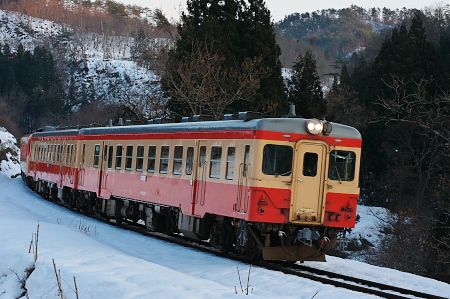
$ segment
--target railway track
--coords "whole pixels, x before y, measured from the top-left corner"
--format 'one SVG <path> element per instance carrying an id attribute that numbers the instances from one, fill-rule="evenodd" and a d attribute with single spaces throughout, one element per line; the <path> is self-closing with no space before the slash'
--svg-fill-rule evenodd
<path id="1" fill-rule="evenodd" d="M 277 271 L 288 274 L 339 287 L 366 294 L 374 295 L 385 298 L 393 299 L 416 298 L 439 299 L 450 299 L 448 298 L 393 286 L 327 271 L 313 268 L 298 264 L 283 262 L 257 261 L 249 261 L 244 257 L 232 254 L 221 253 L 216 249 L 211 247 L 208 242 L 196 241 L 179 236 L 169 236 L 161 233 L 149 232 L 142 227 L 129 223 L 125 223 L 122 227 L 149 236 L 186 247 L 210 253 L 222 257 L 254 265 L 270 270 Z"/>
<path id="2" fill-rule="evenodd" d="M 366 294 L 376 295 L 383 298 L 396 299 L 426 298 L 429 299 L 450 299 L 448 298 L 424 293 L 366 280 L 323 270 L 313 268 L 298 264 L 294 264 L 286 262 L 254 261 L 250 261 L 244 257 L 239 255 L 223 253 L 216 249 L 210 246 L 208 242 L 189 239 L 179 235 L 167 235 L 162 233 L 149 231 L 142 225 L 126 221 L 120 224 L 106 220 L 98 216 L 83 214 L 85 216 L 119 227 L 171 243 L 216 255 L 222 257 L 264 268 L 269 270 L 278 271 L 286 274 L 293 275 L 326 284 Z M 57 202 L 56 203 L 71 210 L 67 205 Z"/>

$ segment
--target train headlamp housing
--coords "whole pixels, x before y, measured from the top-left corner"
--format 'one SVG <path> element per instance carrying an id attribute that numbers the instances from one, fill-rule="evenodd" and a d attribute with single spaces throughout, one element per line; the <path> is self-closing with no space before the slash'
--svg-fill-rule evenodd
<path id="1" fill-rule="evenodd" d="M 309 133 L 315 135 L 316 135 L 321 133 L 324 127 L 324 126 L 323 122 L 317 119 L 311 119 L 306 121 L 306 128 Z"/>

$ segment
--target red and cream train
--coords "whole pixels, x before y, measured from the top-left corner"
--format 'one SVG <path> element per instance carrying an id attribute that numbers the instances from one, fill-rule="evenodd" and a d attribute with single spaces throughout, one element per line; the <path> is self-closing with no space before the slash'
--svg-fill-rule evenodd
<path id="1" fill-rule="evenodd" d="M 262 255 L 263 259 L 296 261 L 315 260 L 325 261 L 325 251 L 333 247 L 341 230 L 355 226 L 357 205 L 359 196 L 358 179 L 362 142 L 360 133 L 352 127 L 310 119 L 295 118 L 253 119 L 251 113 L 240 113 L 238 119 L 218 121 L 202 121 L 139 125 L 96 127 L 62 130 L 52 127 L 46 127 L 21 139 L 22 175 L 28 186 L 48 198 L 60 201 L 85 213 L 94 213 L 119 222 L 124 220 L 143 221 L 148 229 L 169 233 L 181 233 L 188 237 L 203 240 L 209 239 L 212 245 L 222 250 L 239 252 L 252 258 Z"/>

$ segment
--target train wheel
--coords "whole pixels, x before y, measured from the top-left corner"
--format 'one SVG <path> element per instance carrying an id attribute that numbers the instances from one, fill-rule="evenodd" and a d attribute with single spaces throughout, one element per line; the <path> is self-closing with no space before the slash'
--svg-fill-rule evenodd
<path id="1" fill-rule="evenodd" d="M 248 260 L 252 261 L 260 259 L 261 255 L 261 252 L 259 247 L 255 240 L 252 238 L 250 238 L 246 243 L 244 247 L 244 255 Z"/>

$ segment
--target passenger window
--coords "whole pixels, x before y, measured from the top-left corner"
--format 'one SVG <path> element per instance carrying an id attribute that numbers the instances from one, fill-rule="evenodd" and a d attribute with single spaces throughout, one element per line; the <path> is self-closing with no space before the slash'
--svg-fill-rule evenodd
<path id="1" fill-rule="evenodd" d="M 120 145 L 119 144 L 116 148 L 116 169 L 122 169 L 122 157 L 123 147 Z"/>
<path id="2" fill-rule="evenodd" d="M 231 180 L 233 180 L 234 176 L 234 172 L 235 156 L 235 147 L 228 147 L 227 156 L 227 164 L 226 179 Z"/>
<path id="3" fill-rule="evenodd" d="M 62 161 L 62 147 L 59 143 L 58 145 L 58 163 L 61 163 Z"/>
<path id="4" fill-rule="evenodd" d="M 112 168 L 113 160 L 113 148 L 114 148 L 113 146 L 109 146 L 108 158 L 107 165 L 108 168 Z"/>
<path id="5" fill-rule="evenodd" d="M 71 145 L 67 145 L 66 158 L 65 164 L 68 165 L 70 165 L 71 149 Z"/>
<path id="6" fill-rule="evenodd" d="M 174 149 L 173 169 L 173 174 L 180 175 L 181 175 L 182 171 L 182 164 L 183 150 L 183 146 L 175 146 Z"/>
<path id="7" fill-rule="evenodd" d="M 206 146 L 201 146 L 200 148 L 199 159 L 200 157 L 199 165 L 200 167 L 204 167 L 205 166 L 206 156 Z"/>
<path id="8" fill-rule="evenodd" d="M 75 161 L 75 146 L 73 145 L 71 145 L 71 149 L 70 156 L 71 156 L 70 158 L 69 165 L 74 165 Z"/>
<path id="9" fill-rule="evenodd" d="M 307 152 L 304 154 L 303 169 L 303 175 L 313 177 L 317 175 L 318 157 L 318 153 L 313 153 Z"/>
<path id="10" fill-rule="evenodd" d="M 248 169 L 250 162 L 250 145 L 246 145 L 245 147 L 245 151 L 244 162 L 243 176 L 247 176 Z"/>
<path id="11" fill-rule="evenodd" d="M 213 178 L 220 178 L 221 163 L 222 155 L 222 147 L 213 146 L 211 149 L 211 160 L 210 177 Z"/>
<path id="12" fill-rule="evenodd" d="M 53 163 L 54 155 L 54 145 L 52 145 L 54 144 L 50 145 L 50 150 L 49 155 L 50 153 L 49 162 L 52 163 Z"/>
<path id="13" fill-rule="evenodd" d="M 162 146 L 161 149 L 160 163 L 160 167 L 159 172 L 162 173 L 168 173 L 169 152 L 169 146 Z"/>
<path id="14" fill-rule="evenodd" d="M 332 180 L 347 181 L 351 181 L 354 179 L 355 171 L 356 156 L 355 152 L 338 150 L 333 150 L 330 154 L 330 161 L 329 178 Z"/>
<path id="15" fill-rule="evenodd" d="M 291 175 L 292 171 L 293 148 L 290 146 L 278 145 L 268 144 L 264 147 L 263 156 L 263 162 L 262 169 L 264 174 L 269 175 L 273 175 L 277 176 L 279 175 L 283 176 L 287 176 Z"/>
<path id="16" fill-rule="evenodd" d="M 102 158 L 103 162 L 107 161 L 108 151 L 108 146 L 106 145 L 104 145 L 103 153 L 103 157 Z"/>
<path id="17" fill-rule="evenodd" d="M 150 172 L 155 172 L 156 156 L 156 146 L 149 146 L 148 161 L 148 166 L 147 171 Z"/>
<path id="18" fill-rule="evenodd" d="M 136 169 L 137 171 L 141 171 L 143 170 L 144 154 L 144 146 L 138 146 L 137 148 L 137 152 Z"/>
<path id="19" fill-rule="evenodd" d="M 194 148 L 192 147 L 188 147 L 187 151 L 186 166 L 186 175 L 192 175 L 192 172 L 194 160 Z"/>
<path id="20" fill-rule="evenodd" d="M 82 155 L 82 162 L 81 160 L 82 165 L 84 165 L 85 159 L 86 148 L 86 144 L 83 144 Z"/>
<path id="21" fill-rule="evenodd" d="M 99 167 L 99 163 L 100 151 L 100 145 L 95 145 L 94 156 L 94 161 L 93 166 L 97 168 Z"/>
<path id="22" fill-rule="evenodd" d="M 132 167 L 133 151 L 133 146 L 127 146 L 126 151 L 126 162 L 125 169 L 130 171 L 131 169 L 132 171 Z"/>

